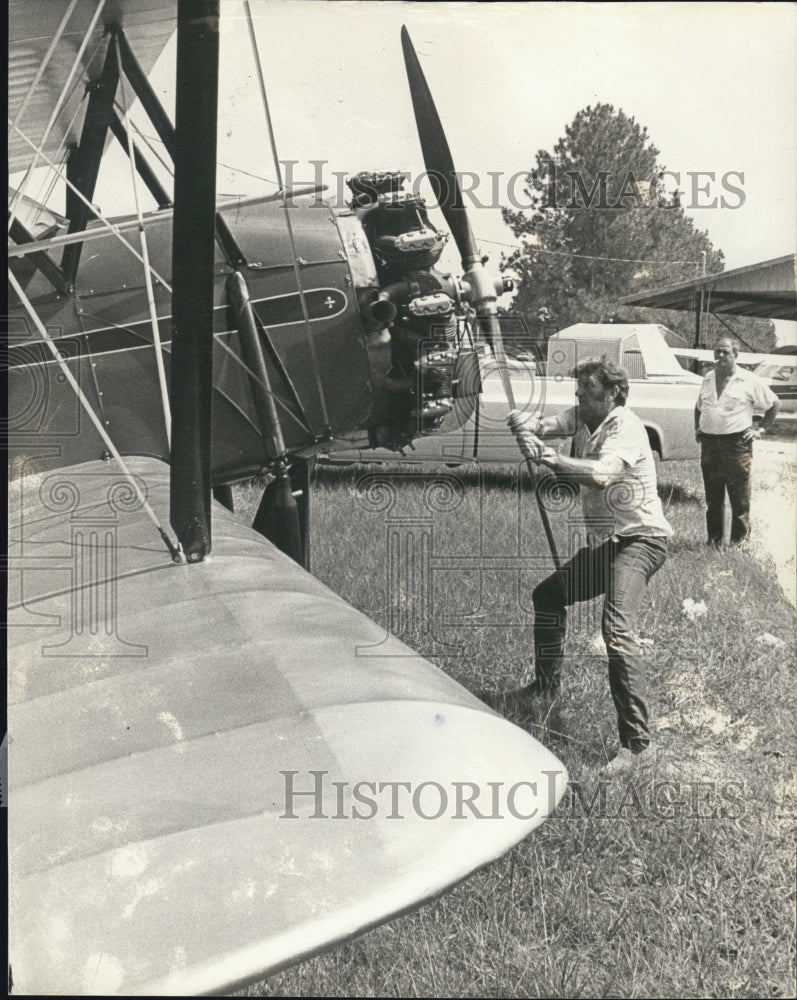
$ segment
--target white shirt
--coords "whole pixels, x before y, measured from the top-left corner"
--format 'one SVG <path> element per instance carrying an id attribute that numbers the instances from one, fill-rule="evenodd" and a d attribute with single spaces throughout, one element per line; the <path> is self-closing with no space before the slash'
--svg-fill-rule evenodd
<path id="1" fill-rule="evenodd" d="M 742 432 L 751 427 L 753 414 L 766 412 L 778 399 L 764 381 L 752 373 L 737 367 L 727 381 L 721 395 L 717 398 L 716 372 L 712 371 L 705 376 L 696 405 L 700 412 L 699 430 L 707 434 L 724 435 Z"/>
<path id="2" fill-rule="evenodd" d="M 574 457 L 596 460 L 609 456 L 619 457 L 624 464 L 619 479 L 604 488 L 582 483 L 582 507 L 590 543 L 597 544 L 613 536 L 669 537 L 674 533 L 664 515 L 657 489 L 655 465 L 646 430 L 640 418 L 625 406 L 616 406 L 593 433 L 577 420 L 578 408 L 569 409 L 553 418 L 546 419 L 546 434 L 574 436 Z"/>

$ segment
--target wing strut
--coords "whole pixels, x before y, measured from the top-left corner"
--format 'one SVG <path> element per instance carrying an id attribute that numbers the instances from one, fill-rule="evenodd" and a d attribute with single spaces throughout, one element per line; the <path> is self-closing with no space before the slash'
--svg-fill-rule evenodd
<path id="1" fill-rule="evenodd" d="M 121 62 L 124 72 L 147 115 L 170 156 L 174 159 L 176 142 L 174 128 L 137 59 L 122 28 L 117 26 L 114 32 L 119 47 Z"/>
<path id="2" fill-rule="evenodd" d="M 171 197 L 167 193 L 147 161 L 136 146 L 130 139 L 128 131 L 115 112 L 112 112 L 109 123 L 111 130 L 128 157 L 132 154 L 135 169 L 160 208 L 166 208 L 172 205 Z"/>
<path id="3" fill-rule="evenodd" d="M 135 93 L 173 162 L 175 158 L 176 140 L 175 129 L 160 101 L 140 65 L 122 27 L 115 26 L 114 31 L 119 49 L 120 61 L 126 77 L 131 84 Z M 231 267 L 236 268 L 246 263 L 241 252 L 220 212 L 216 213 L 216 235 L 218 243 Z M 171 203 L 166 194 L 166 202 L 160 201 L 160 195 L 155 189 L 149 188 L 162 209 Z"/>
<path id="4" fill-rule="evenodd" d="M 179 0 L 177 39 L 175 182 L 173 242 L 172 360 L 171 369 L 172 425 L 170 520 L 189 562 L 202 561 L 211 551 L 210 505 L 211 501 L 211 424 L 215 229 L 215 191 L 219 45 L 219 0 Z"/>
<path id="5" fill-rule="evenodd" d="M 111 127 L 114 131 L 114 118 L 122 131 L 127 142 L 127 151 L 131 169 L 131 179 L 138 225 L 141 251 L 144 262 L 144 275 L 153 340 L 158 379 L 164 416 L 167 440 L 171 446 L 171 410 L 166 377 L 162 346 L 153 289 L 146 232 L 141 211 L 136 174 L 136 167 L 144 179 L 145 175 L 137 161 L 137 153 L 130 133 L 118 120 L 112 110 Z M 119 81 L 126 122 L 129 126 L 129 108 L 123 74 Z M 118 56 L 118 36 L 114 40 Z"/>
<path id="6" fill-rule="evenodd" d="M 235 318 L 245 362 L 254 375 L 251 385 L 260 425 L 265 438 L 267 456 L 274 470 L 275 478 L 266 488 L 253 524 L 254 528 L 301 565 L 305 565 L 300 513 L 293 491 L 281 424 L 260 343 L 254 314 L 244 276 L 238 271 L 234 271 L 227 280 L 227 295 Z"/>
<path id="7" fill-rule="evenodd" d="M 111 44 L 108 48 L 100 79 L 89 86 L 89 97 L 84 124 L 79 145 L 73 149 L 67 161 L 67 175 L 73 187 L 67 189 L 66 200 L 66 214 L 70 220 L 69 233 L 83 232 L 93 212 L 89 204 L 93 199 L 119 79 L 119 67 L 115 45 Z M 72 286 L 75 282 L 82 250 L 82 242 L 65 246 L 61 264 L 67 283 Z M 81 193 L 82 199 L 75 198 L 74 188 Z"/>
<path id="8" fill-rule="evenodd" d="M 67 289 L 62 271 L 45 250 L 39 250 L 30 255 L 31 262 L 45 277 L 57 292 L 65 294 Z M 18 219 L 14 219 L 8 236 L 17 244 L 33 242 L 31 235 Z"/>

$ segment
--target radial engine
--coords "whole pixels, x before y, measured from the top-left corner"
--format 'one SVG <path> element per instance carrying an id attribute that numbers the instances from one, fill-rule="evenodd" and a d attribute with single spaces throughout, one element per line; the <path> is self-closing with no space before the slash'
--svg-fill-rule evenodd
<path id="1" fill-rule="evenodd" d="M 368 341 L 369 360 L 375 379 L 375 406 L 368 432 L 368 446 L 402 450 L 416 437 L 433 433 L 455 409 L 472 409 L 480 388 L 475 347 L 476 329 L 468 302 L 470 288 L 453 276 L 435 269 L 449 236 L 430 222 L 424 198 L 402 190 L 406 175 L 400 172 L 360 172 L 347 181 L 352 195 L 348 207 L 356 216 L 366 237 L 376 269 L 378 287 L 360 291 L 360 311 L 370 335 Z M 497 295 L 508 289 L 504 282 L 497 281 Z"/>

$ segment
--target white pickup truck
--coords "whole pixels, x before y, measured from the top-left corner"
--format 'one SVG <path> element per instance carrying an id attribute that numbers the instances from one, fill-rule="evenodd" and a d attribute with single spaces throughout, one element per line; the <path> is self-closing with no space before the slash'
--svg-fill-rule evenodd
<path id="1" fill-rule="evenodd" d="M 535 361 L 507 360 L 516 407 L 523 412 L 552 414 L 575 405 L 575 379 L 571 376 L 576 364 L 585 358 L 606 356 L 627 370 L 630 388 L 627 405 L 643 420 L 654 452 L 663 460 L 697 459 L 699 451 L 694 435 L 693 412 L 703 377 L 682 369 L 665 338 L 671 332 L 658 324 L 594 324 L 579 323 L 550 336 L 545 374 L 541 374 Z M 487 349 L 480 360 L 482 391 L 477 404 L 465 410 L 459 405 L 446 417 L 439 432 L 415 440 L 404 460 L 456 464 L 463 462 L 521 462 L 517 444 L 506 424 L 508 406 L 497 362 Z M 396 461 L 396 454 L 385 449 L 351 450 L 331 453 L 331 460 L 365 461 Z"/>

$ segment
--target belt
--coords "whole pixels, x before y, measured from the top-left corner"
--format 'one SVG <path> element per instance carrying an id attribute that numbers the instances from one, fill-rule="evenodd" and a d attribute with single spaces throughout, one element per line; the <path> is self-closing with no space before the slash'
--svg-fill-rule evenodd
<path id="1" fill-rule="evenodd" d="M 668 536 L 663 534 L 635 534 L 631 535 L 625 534 L 616 534 L 611 535 L 608 540 L 617 543 L 625 541 L 630 542 L 637 542 L 641 541 L 645 542 L 656 541 L 666 544 L 668 540 Z"/>
<path id="2" fill-rule="evenodd" d="M 702 438 L 705 438 L 721 440 L 732 440 L 740 438 L 746 433 L 746 429 L 745 431 L 734 432 L 729 434 L 713 434 L 702 432 L 701 433 Z"/>

